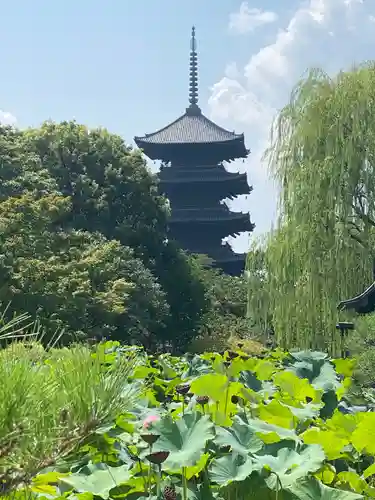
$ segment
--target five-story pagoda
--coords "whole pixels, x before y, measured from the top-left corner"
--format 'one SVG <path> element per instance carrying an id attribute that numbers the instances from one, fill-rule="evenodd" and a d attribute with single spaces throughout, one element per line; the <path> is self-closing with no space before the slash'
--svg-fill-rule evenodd
<path id="1" fill-rule="evenodd" d="M 232 275 L 240 275 L 244 268 L 245 254 L 235 254 L 228 243 L 222 245 L 222 239 L 228 236 L 235 236 L 244 231 L 252 231 L 254 226 L 250 221 L 249 214 L 231 212 L 221 200 L 228 198 L 232 199 L 237 195 L 250 193 L 251 189 L 248 185 L 246 174 L 228 172 L 223 166 L 223 162 L 247 157 L 249 153 L 245 146 L 243 134 L 236 134 L 220 127 L 203 115 L 198 104 L 198 80 L 195 29 L 193 26 L 191 39 L 190 68 L 189 105 L 184 114 L 170 124 L 156 132 L 135 138 L 136 143 L 151 160 L 161 160 L 162 164 L 159 175 L 160 191 L 168 197 L 171 208 L 171 216 L 169 223 L 171 237 L 177 241 L 181 247 L 190 252 L 208 255 L 213 260 L 213 265 Z"/>

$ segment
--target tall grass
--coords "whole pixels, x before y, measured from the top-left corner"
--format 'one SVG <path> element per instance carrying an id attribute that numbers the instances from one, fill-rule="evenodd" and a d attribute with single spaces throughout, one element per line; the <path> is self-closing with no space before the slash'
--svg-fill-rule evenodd
<path id="1" fill-rule="evenodd" d="M 0 481 L 4 494 L 28 482 L 31 477 L 41 470 L 55 465 L 60 459 L 74 451 L 79 445 L 100 427 L 112 423 L 119 414 L 130 410 L 139 396 L 135 387 L 127 382 L 136 362 L 134 356 L 117 358 L 109 366 L 87 346 L 79 345 L 61 349 L 54 347 L 46 350 L 32 333 L 23 338 L 20 323 L 15 322 L 0 331 L 0 338 L 8 340 L 12 338 L 11 332 L 16 332 L 10 344 L 0 350 Z"/>

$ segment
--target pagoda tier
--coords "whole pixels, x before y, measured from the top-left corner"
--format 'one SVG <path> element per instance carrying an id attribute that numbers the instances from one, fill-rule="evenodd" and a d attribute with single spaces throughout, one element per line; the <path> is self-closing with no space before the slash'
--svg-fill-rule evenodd
<path id="1" fill-rule="evenodd" d="M 236 134 L 220 127 L 203 115 L 199 107 L 188 107 L 185 113 L 176 120 L 165 127 L 151 134 L 147 134 L 142 137 L 135 137 L 135 141 L 138 147 L 144 150 L 145 154 L 152 160 L 161 160 L 166 163 L 170 162 L 175 164 L 196 165 L 197 158 L 209 158 L 215 164 L 224 161 L 229 161 L 240 158 L 246 158 L 250 152 L 245 148 L 243 134 Z"/>
<path id="2" fill-rule="evenodd" d="M 211 235 L 214 232 L 223 238 L 227 236 L 234 236 L 245 231 L 252 231 L 254 226 L 251 222 L 248 214 L 230 212 L 226 206 L 222 205 L 220 206 L 211 208 L 172 208 L 172 214 L 169 221 L 169 224 L 173 232 L 173 226 L 176 225 L 180 227 L 182 231 L 192 231 L 200 232 L 200 225 L 203 231 L 210 231 Z"/>
<path id="3" fill-rule="evenodd" d="M 198 90 L 197 59 L 195 33 L 194 27 L 192 33 L 190 60 L 190 77 L 189 106 L 184 114 L 164 128 L 142 137 L 135 137 L 136 144 L 151 160 L 159 160 L 163 163 L 159 175 L 159 190 L 170 200 L 171 214 L 169 222 L 169 230 L 170 238 L 175 239 L 187 252 L 207 255 L 212 261 L 213 266 L 218 267 L 228 274 L 238 275 L 243 271 L 245 263 L 245 254 L 235 254 L 228 244 L 222 246 L 222 239 L 230 235 L 235 236 L 244 231 L 252 231 L 254 227 L 248 214 L 230 212 L 226 205 L 220 203 L 223 199 L 251 193 L 252 188 L 248 186 L 246 174 L 227 172 L 222 162 L 247 157 L 249 153 L 244 144 L 244 135 L 226 130 L 204 116 L 198 105 Z"/>
<path id="4" fill-rule="evenodd" d="M 192 253 L 201 253 L 210 256 L 212 248 L 220 249 L 222 245 L 222 240 L 227 236 L 235 237 L 243 231 L 235 232 L 229 228 L 230 224 L 226 227 L 222 222 L 218 221 L 216 225 L 204 223 L 192 223 L 188 225 L 179 223 L 170 223 L 169 228 L 170 234 L 172 238 L 178 241 L 183 248 Z M 243 226 L 245 221 L 242 221 L 242 228 Z"/>
<path id="5" fill-rule="evenodd" d="M 190 206 L 190 205 L 205 199 L 207 200 L 207 196 L 212 196 L 214 203 L 226 198 L 232 199 L 236 196 L 249 193 L 252 189 L 247 182 L 247 174 L 233 173 L 227 171 L 222 164 L 209 166 L 200 166 L 187 168 L 175 166 L 172 168 L 166 166 L 162 166 L 159 174 L 159 183 L 160 191 L 168 197 L 172 203 L 178 200 L 180 205 Z M 191 188 L 195 195 L 193 200 L 189 192 Z M 189 191 L 186 189 L 189 185 Z"/>

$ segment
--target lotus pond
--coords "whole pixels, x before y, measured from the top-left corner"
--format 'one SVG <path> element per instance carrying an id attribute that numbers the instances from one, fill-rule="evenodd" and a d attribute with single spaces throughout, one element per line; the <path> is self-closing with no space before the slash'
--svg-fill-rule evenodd
<path id="1" fill-rule="evenodd" d="M 223 499 L 323 499 L 348 500 L 375 496 L 375 417 L 372 394 L 365 394 L 354 403 L 350 392 L 355 361 L 351 359 L 329 359 L 325 353 L 307 351 L 290 353 L 276 350 L 260 357 L 251 357 L 241 350 L 176 357 L 164 354 L 157 357 L 149 356 L 141 349 L 107 342 L 95 347 L 91 355 L 100 361 L 104 378 L 122 360 L 131 359 L 131 367 L 124 382 L 124 391 L 132 390 L 136 395 L 131 404 L 107 425 L 98 428 L 82 441 L 61 460 L 43 469 L 29 481 L 29 495 L 47 499 L 66 498 L 77 500 L 112 499 L 218 500 Z"/>

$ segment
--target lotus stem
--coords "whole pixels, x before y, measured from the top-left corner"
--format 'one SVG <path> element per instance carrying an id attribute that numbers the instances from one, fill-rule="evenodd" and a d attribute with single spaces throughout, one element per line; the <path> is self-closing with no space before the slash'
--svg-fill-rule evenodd
<path id="1" fill-rule="evenodd" d="M 225 406 L 224 411 L 226 417 L 227 415 L 227 410 L 229 394 L 229 380 L 228 383 L 226 391 L 225 402 Z"/>
<path id="2" fill-rule="evenodd" d="M 187 495 L 187 486 L 186 471 L 186 467 L 182 467 L 182 471 L 183 489 L 183 500 L 187 500 L 188 496 Z"/>
<path id="3" fill-rule="evenodd" d="M 148 477 L 148 486 L 149 496 L 151 496 L 151 481 L 152 469 L 152 465 L 150 462 L 149 466 Z M 152 444 L 150 444 L 149 447 L 149 455 L 153 454 L 152 453 Z"/>
<path id="4" fill-rule="evenodd" d="M 141 476 L 142 476 L 144 486 L 145 490 L 146 493 L 147 490 L 147 484 L 146 479 L 143 474 L 143 472 L 142 463 L 140 459 L 138 457 L 137 461 L 138 460 L 139 467 Z"/>
<path id="5" fill-rule="evenodd" d="M 158 465 L 157 483 L 157 496 L 158 500 L 161 498 L 161 487 L 162 475 L 162 471 L 161 464 Z"/>

